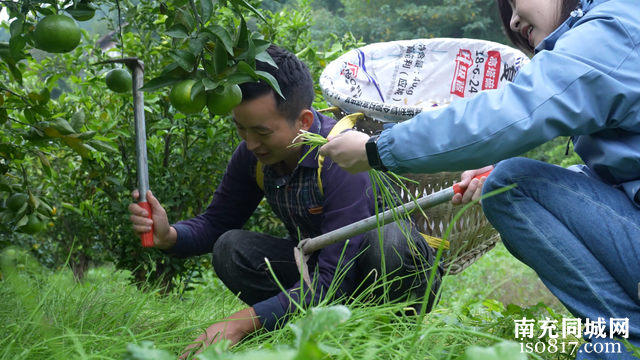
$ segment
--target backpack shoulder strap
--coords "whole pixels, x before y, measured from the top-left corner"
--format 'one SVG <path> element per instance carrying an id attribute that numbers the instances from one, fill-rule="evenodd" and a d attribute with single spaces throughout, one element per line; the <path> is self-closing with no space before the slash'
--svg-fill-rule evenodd
<path id="1" fill-rule="evenodd" d="M 341 133 L 345 130 L 354 128 L 358 120 L 364 118 L 364 114 L 360 113 L 354 113 L 344 117 L 337 122 L 331 130 L 327 136 L 333 136 L 337 135 Z M 324 195 L 323 190 L 321 179 L 321 174 L 324 162 L 325 156 L 318 156 L 318 184 L 321 194 Z"/>
<path id="2" fill-rule="evenodd" d="M 256 168 L 256 181 L 258 186 L 264 191 L 264 179 L 263 164 L 259 161 L 257 161 Z"/>

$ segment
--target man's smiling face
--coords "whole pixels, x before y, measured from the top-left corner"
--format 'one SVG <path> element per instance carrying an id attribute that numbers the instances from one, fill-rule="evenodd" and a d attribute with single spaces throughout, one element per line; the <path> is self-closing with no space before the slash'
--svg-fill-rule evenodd
<path id="1" fill-rule="evenodd" d="M 282 161 L 286 163 L 297 163 L 300 157 L 301 147 L 289 147 L 302 130 L 308 130 L 308 126 L 301 119 L 303 114 L 292 123 L 278 112 L 273 92 L 269 92 L 265 95 L 243 102 L 233 109 L 233 118 L 240 137 L 246 142 L 248 150 L 252 151 L 261 163 L 268 165 L 273 165 Z"/>

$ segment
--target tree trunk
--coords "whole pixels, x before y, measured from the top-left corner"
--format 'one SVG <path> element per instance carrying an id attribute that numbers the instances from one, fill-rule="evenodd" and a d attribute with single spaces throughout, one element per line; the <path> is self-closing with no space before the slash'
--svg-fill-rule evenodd
<path id="1" fill-rule="evenodd" d="M 85 254 L 81 253 L 77 253 L 76 258 L 71 260 L 69 264 L 72 270 L 75 280 L 80 283 L 84 281 L 85 274 L 89 267 L 89 260 Z"/>

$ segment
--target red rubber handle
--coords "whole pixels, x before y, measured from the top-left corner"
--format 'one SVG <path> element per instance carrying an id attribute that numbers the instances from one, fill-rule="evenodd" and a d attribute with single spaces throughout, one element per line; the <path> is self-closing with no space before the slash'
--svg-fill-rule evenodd
<path id="1" fill-rule="evenodd" d="M 458 183 L 453 185 L 454 193 L 457 194 L 464 194 L 465 190 L 460 188 Z M 471 180 L 476 179 L 480 180 L 480 178 L 484 177 L 488 177 L 491 172 L 491 170 L 489 171 L 476 176 Z"/>
<path id="2" fill-rule="evenodd" d="M 141 239 L 142 247 L 152 247 L 156 244 L 154 244 L 153 234 L 153 224 L 150 231 L 145 233 L 141 234 Z M 148 202 L 142 202 L 138 203 L 139 206 L 146 210 L 148 215 L 147 218 L 152 219 L 152 215 L 151 208 Z"/>

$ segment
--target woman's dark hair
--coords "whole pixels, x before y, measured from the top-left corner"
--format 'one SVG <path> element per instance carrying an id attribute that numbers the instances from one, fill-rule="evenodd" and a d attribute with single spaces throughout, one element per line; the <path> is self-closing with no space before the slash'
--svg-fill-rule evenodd
<path id="1" fill-rule="evenodd" d="M 239 85 L 242 92 L 242 101 L 252 100 L 270 93 L 274 95 L 277 110 L 290 124 L 294 124 L 296 119 L 303 110 L 310 109 L 314 98 L 314 87 L 312 78 L 306 65 L 292 53 L 286 50 L 280 48 L 275 45 L 271 45 L 266 51 L 278 66 L 278 69 L 265 62 L 256 61 L 256 69 L 260 71 L 264 71 L 272 75 L 277 81 L 280 89 L 286 100 L 281 97 L 268 83 L 262 80 L 258 82 L 248 82 Z"/>
<path id="2" fill-rule="evenodd" d="M 534 48 L 529 43 L 528 39 L 524 38 L 521 34 L 511 30 L 510 24 L 513 13 L 509 0 L 496 0 L 498 5 L 500 16 L 506 35 L 513 44 L 520 49 L 531 54 L 534 54 Z M 568 19 L 572 11 L 576 9 L 580 2 L 580 0 L 557 0 L 561 2 L 561 10 L 556 27 L 558 27 Z"/>

